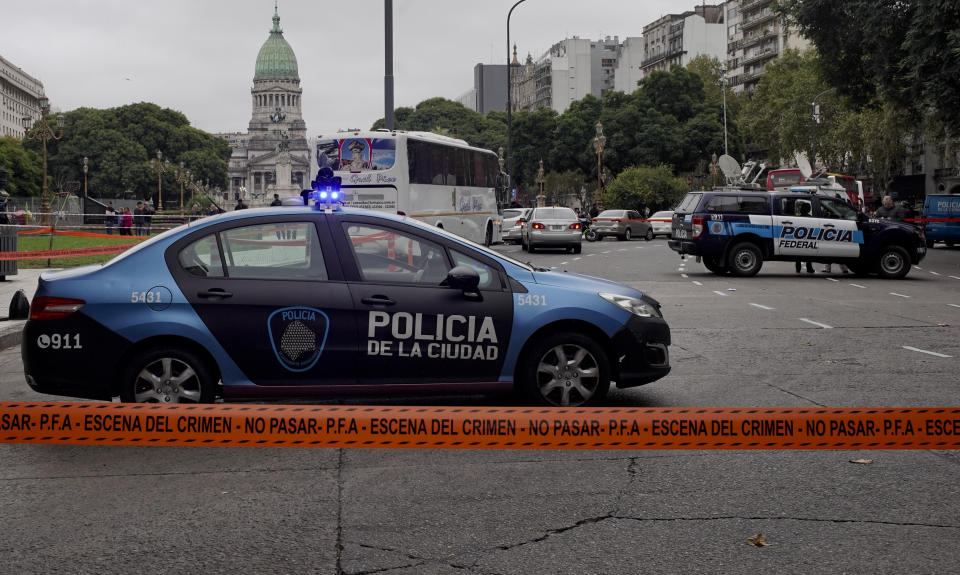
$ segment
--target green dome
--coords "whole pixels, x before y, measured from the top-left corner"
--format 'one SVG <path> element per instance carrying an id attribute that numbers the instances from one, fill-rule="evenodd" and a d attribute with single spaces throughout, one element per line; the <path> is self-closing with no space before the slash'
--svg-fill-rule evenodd
<path id="1" fill-rule="evenodd" d="M 293 50 L 283 37 L 283 33 L 279 26 L 279 16 L 275 7 L 275 13 L 273 17 L 273 27 L 270 31 L 270 35 L 261 48 L 257 56 L 254 80 L 277 78 L 299 79 L 297 61 Z"/>

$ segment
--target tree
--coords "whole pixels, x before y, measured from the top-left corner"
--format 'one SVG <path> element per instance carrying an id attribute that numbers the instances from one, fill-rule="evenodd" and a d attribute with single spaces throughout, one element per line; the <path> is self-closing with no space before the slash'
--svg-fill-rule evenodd
<path id="1" fill-rule="evenodd" d="M 801 33 L 812 41 L 820 53 L 827 82 L 860 107 L 885 100 L 910 111 L 915 118 L 923 118 L 931 114 L 955 133 L 960 132 L 960 35 L 956 26 L 960 18 L 960 5 L 954 0 L 919 0 L 912 2 L 896 0 L 782 0 L 780 9 L 797 24 Z"/>
<path id="2" fill-rule="evenodd" d="M 147 103 L 139 103 L 105 110 L 80 108 L 64 114 L 65 123 L 61 140 L 48 143 L 48 172 L 57 182 L 83 181 L 82 158 L 88 157 L 87 189 L 92 197 L 115 197 L 129 190 L 138 198 L 148 198 L 156 193 L 157 172 L 149 166 L 158 149 L 174 165 L 182 161 L 195 177 L 208 181 L 213 185 L 225 187 L 227 183 L 227 165 L 231 152 L 229 144 L 220 138 L 192 127 L 182 113 Z M 164 190 L 179 189 L 172 168 L 161 176 Z M 24 146 L 35 152 L 39 152 L 40 142 L 28 141 Z"/>
<path id="3" fill-rule="evenodd" d="M 0 140 L 0 166 L 8 171 L 8 181 L 5 190 L 13 196 L 39 196 L 41 192 L 40 186 L 42 178 L 41 163 L 42 159 L 38 153 L 24 148 L 22 141 L 9 136 L 3 136 Z"/>
<path id="4" fill-rule="evenodd" d="M 605 208 L 634 209 L 640 211 L 645 207 L 653 211 L 672 208 L 683 198 L 689 188 L 686 181 L 673 175 L 673 171 L 669 166 L 661 164 L 655 167 L 643 166 L 631 166 L 621 172 L 608 187 L 605 196 Z"/>

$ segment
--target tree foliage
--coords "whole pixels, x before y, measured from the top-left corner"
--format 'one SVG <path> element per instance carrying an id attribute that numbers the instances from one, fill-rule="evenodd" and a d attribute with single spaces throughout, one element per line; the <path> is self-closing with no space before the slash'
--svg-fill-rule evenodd
<path id="1" fill-rule="evenodd" d="M 649 208 L 651 212 L 661 209 L 672 208 L 681 200 L 688 190 L 687 182 L 683 179 L 674 176 L 672 169 L 668 166 L 662 164 L 654 167 L 646 166 L 632 166 L 625 169 L 609 184 L 604 199 L 606 209 L 634 209 L 642 212 L 643 208 Z"/>
<path id="2" fill-rule="evenodd" d="M 860 107 L 880 100 L 891 102 L 900 108 L 910 111 L 915 118 L 925 118 L 930 112 L 954 133 L 960 132 L 960 29 L 960 5 L 954 0 L 920 0 L 909 2 L 896 0 L 781 0 L 782 9 L 798 26 L 800 32 L 814 43 L 822 57 L 826 81 Z"/>
<path id="3" fill-rule="evenodd" d="M 173 171 L 181 161 L 197 178 L 224 188 L 227 183 L 227 164 L 231 151 L 229 145 L 222 139 L 192 127 L 182 113 L 147 103 L 140 103 L 105 110 L 80 108 L 64 114 L 65 123 L 61 140 L 47 142 L 48 172 L 55 192 L 70 182 L 83 183 L 82 158 L 88 157 L 87 189 L 90 196 L 97 198 L 111 198 L 130 190 L 138 198 L 150 198 L 156 194 L 158 173 L 150 164 L 159 149 L 171 163 L 170 169 L 161 175 L 165 199 L 172 202 L 172 190 L 180 190 Z M 22 145 L 35 156 L 37 174 L 40 170 L 40 141 L 29 140 Z M 19 184 L 31 195 L 40 195 L 40 185 Z M 25 178 L 39 183 L 41 175 L 24 174 Z"/>
<path id="4" fill-rule="evenodd" d="M 5 190 L 13 196 L 39 196 L 41 191 L 40 187 L 42 176 L 41 164 L 42 160 L 39 154 L 25 148 L 22 141 L 9 136 L 3 136 L 0 140 L 0 168 L 6 169 L 8 173 L 8 180 Z"/>

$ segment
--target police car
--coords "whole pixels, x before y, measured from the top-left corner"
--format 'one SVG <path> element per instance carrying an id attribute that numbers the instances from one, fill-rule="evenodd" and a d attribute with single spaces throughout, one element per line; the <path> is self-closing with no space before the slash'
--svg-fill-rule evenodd
<path id="1" fill-rule="evenodd" d="M 910 224 L 870 218 L 856 210 L 845 200 L 806 191 L 772 192 L 731 187 L 716 190 L 689 193 L 676 208 L 672 224 L 673 239 L 668 241 L 669 247 L 681 254 L 695 255 L 711 271 L 718 274 L 730 273 L 739 276 L 753 276 L 759 272 L 765 260 L 842 263 L 858 274 L 876 273 L 885 278 L 903 278 L 926 255 L 926 248 L 922 232 Z"/>
<path id="2" fill-rule="evenodd" d="M 592 277 L 535 268 L 410 218 L 320 203 L 298 207 L 256 208 L 218 215 L 177 227 L 142 243 L 102 265 L 42 273 L 23 334 L 22 355 L 27 382 L 37 392 L 93 399 L 166 403 L 378 392 L 476 392 L 513 388 L 545 404 L 577 406 L 600 401 L 612 381 L 624 388 L 658 380 L 669 372 L 670 332 L 656 299 L 624 285 Z"/>

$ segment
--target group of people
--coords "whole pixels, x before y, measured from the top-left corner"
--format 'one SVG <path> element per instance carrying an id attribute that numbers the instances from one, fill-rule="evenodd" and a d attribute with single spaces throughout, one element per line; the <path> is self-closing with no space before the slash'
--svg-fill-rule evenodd
<path id="1" fill-rule="evenodd" d="M 107 200 L 105 208 L 105 233 L 113 236 L 113 229 L 117 228 L 118 235 L 135 236 L 149 236 L 151 232 L 152 220 L 155 211 L 150 203 L 137 202 L 135 209 L 131 212 L 130 208 L 126 207 L 114 208 L 112 201 Z"/>

